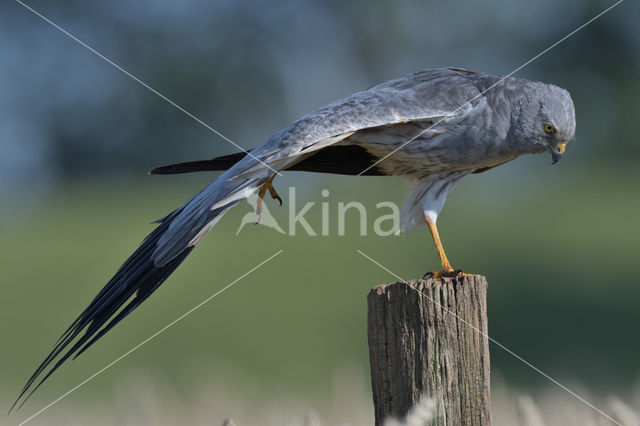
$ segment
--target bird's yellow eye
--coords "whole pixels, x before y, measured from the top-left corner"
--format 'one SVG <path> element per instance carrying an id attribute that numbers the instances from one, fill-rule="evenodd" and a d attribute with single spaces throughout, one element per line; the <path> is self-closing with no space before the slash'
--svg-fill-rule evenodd
<path id="1" fill-rule="evenodd" d="M 550 124 L 545 124 L 544 127 L 544 131 L 549 134 L 551 134 L 555 132 L 555 128 Z"/>

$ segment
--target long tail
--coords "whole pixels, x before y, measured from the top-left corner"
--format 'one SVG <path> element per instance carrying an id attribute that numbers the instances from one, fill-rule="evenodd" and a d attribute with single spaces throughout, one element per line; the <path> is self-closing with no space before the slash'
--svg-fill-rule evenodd
<path id="1" fill-rule="evenodd" d="M 140 246 L 124 263 L 117 272 L 87 307 L 61 336 L 53 349 L 29 379 L 9 411 L 10 413 L 16 406 L 20 408 L 42 383 L 70 357 L 76 358 L 136 308 L 154 292 L 181 263 L 194 247 L 187 247 L 179 254 L 162 266 L 155 266 L 152 256 L 160 237 L 165 233 L 173 219 L 183 210 L 179 209 L 161 220 L 160 224 L 143 242 Z M 64 351 L 77 337 L 77 341 L 68 350 Z M 84 329 L 84 334 L 78 338 Z"/>

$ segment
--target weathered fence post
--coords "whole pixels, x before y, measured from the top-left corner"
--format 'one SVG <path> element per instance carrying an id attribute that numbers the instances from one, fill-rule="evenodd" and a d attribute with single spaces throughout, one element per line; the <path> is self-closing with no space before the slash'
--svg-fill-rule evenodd
<path id="1" fill-rule="evenodd" d="M 388 416 L 403 417 L 422 395 L 428 395 L 435 400 L 437 409 L 434 425 L 490 425 L 489 383 L 490 373 L 486 297 L 487 283 L 484 277 L 475 275 L 450 278 L 419 280 L 381 285 L 372 289 L 368 296 L 368 335 L 372 383 L 376 425 L 382 425 Z"/>

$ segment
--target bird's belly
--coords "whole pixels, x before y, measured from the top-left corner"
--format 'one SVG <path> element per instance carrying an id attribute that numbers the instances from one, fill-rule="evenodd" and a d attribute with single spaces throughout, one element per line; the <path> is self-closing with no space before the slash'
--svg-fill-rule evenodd
<path id="1" fill-rule="evenodd" d="M 370 153 L 379 158 L 378 167 L 382 168 L 388 174 L 404 176 L 411 178 L 419 178 L 427 175 L 439 173 L 450 173 L 464 171 L 470 172 L 480 169 L 493 167 L 509 161 L 517 157 L 515 154 L 501 150 L 497 144 L 490 143 L 486 144 L 462 141 L 447 141 L 447 143 L 435 143 L 431 140 L 424 141 L 417 140 L 404 144 L 366 144 L 366 148 Z"/>

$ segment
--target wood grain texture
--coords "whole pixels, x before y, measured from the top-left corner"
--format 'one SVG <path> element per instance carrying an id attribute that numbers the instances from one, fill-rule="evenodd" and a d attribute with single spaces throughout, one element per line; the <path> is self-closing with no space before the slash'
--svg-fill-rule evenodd
<path id="1" fill-rule="evenodd" d="M 437 409 L 435 425 L 487 425 L 491 424 L 489 387 L 490 369 L 486 297 L 488 281 L 482 276 L 475 275 L 452 278 L 421 280 L 380 285 L 372 289 L 368 296 L 368 332 L 371 372 L 376 425 L 382 425 L 388 416 L 403 417 L 424 393 L 435 399 Z"/>

